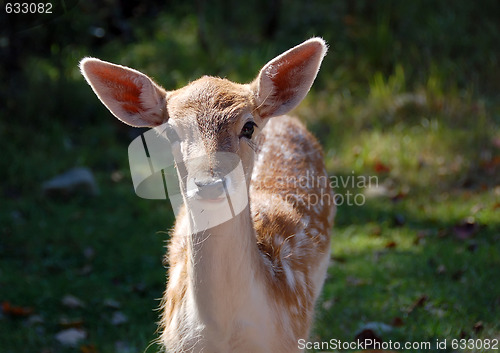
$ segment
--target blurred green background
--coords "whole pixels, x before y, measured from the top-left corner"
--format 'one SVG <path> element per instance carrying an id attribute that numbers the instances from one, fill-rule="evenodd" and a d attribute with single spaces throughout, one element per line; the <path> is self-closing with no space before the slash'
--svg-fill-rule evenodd
<path id="1" fill-rule="evenodd" d="M 332 262 L 310 339 L 352 341 L 369 333 L 384 341 L 434 341 L 447 339 L 447 348 L 441 351 L 497 351 L 481 349 L 451 349 L 451 339 L 500 339 L 500 3 L 496 0 L 472 1 L 391 1 L 387 0 L 301 1 L 127 1 L 53 1 L 53 14 L 8 14 L 3 1 L 0 16 L 0 150 L 2 154 L 0 161 L 0 352 L 141 352 L 158 350 L 154 343 L 159 300 L 166 284 L 162 260 L 173 215 L 168 201 L 141 200 L 134 195 L 127 159 L 127 145 L 140 133 L 118 122 L 97 99 L 78 71 L 78 62 L 86 55 L 136 68 L 169 89 L 178 88 L 206 73 L 248 83 L 268 60 L 311 36 L 322 36 L 331 46 L 311 93 L 295 112 L 322 142 L 329 174 L 344 178 L 376 176 L 378 183 L 370 188 L 338 185 L 337 193 L 358 195 L 362 205 L 339 204 L 332 244 Z M 42 183 L 76 166 L 91 169 L 100 192 L 94 197 L 83 192 L 56 196 L 42 192 Z"/>

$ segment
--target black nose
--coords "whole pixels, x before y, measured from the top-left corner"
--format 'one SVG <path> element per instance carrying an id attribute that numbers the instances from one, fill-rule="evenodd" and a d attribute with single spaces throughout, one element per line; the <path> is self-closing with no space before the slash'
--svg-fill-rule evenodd
<path id="1" fill-rule="evenodd" d="M 198 194 L 201 198 L 209 200 L 211 199 L 213 200 L 219 198 L 224 192 L 224 180 L 219 178 L 218 179 L 212 178 L 202 179 L 201 180 L 195 179 L 194 182 L 198 189 Z"/>

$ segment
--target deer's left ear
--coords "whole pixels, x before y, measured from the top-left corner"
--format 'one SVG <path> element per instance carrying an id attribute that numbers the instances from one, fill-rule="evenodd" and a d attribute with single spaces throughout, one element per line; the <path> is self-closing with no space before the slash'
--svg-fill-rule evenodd
<path id="1" fill-rule="evenodd" d="M 152 127 L 157 126 L 167 121 L 168 117 L 166 109 L 166 100 L 167 94 L 165 90 L 155 83 L 147 76 L 137 71 L 127 67 L 113 64 L 93 58 L 84 58 L 80 64 L 80 68 L 83 75 L 98 97 L 102 102 L 118 119 L 127 124 L 137 127 Z"/>
<path id="2" fill-rule="evenodd" d="M 256 99 L 256 105 L 257 111 L 261 118 L 265 118 L 282 115 L 288 112 L 297 106 L 303 99 L 310 89 L 315 79 L 320 67 L 322 61 L 327 51 L 327 46 L 324 40 L 320 38 L 312 38 L 278 56 L 265 65 L 261 70 L 257 78 L 252 84 L 253 91 Z"/>

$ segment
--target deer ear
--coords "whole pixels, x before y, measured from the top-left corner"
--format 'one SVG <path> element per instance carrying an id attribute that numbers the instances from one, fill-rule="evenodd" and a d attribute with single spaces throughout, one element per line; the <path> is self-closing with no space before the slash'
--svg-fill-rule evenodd
<path id="1" fill-rule="evenodd" d="M 257 78 L 252 84 L 253 89 L 256 99 L 257 111 L 261 118 L 265 118 L 282 115 L 288 112 L 297 106 L 303 99 L 310 89 L 319 70 L 320 65 L 327 50 L 327 46 L 324 40 L 320 38 L 312 38 L 278 56 L 265 65 L 261 70 Z"/>
<path id="2" fill-rule="evenodd" d="M 98 97 L 102 102 L 118 119 L 127 124 L 137 127 L 150 127 L 157 126 L 168 120 L 166 105 L 166 99 L 167 95 L 166 91 L 155 83 L 147 76 L 135 70 L 122 66 L 109 63 L 93 58 L 84 58 L 80 64 L 80 68 L 83 75 Z"/>

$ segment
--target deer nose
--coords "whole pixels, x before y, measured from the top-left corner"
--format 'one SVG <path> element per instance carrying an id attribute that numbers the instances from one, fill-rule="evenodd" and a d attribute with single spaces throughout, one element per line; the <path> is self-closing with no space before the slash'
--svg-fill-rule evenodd
<path id="1" fill-rule="evenodd" d="M 194 182 L 198 189 L 197 193 L 201 198 L 209 200 L 214 200 L 219 198 L 223 195 L 224 191 L 224 179 L 218 178 L 208 178 L 206 179 L 195 179 Z"/>

